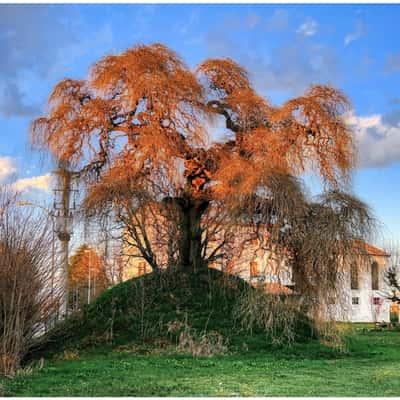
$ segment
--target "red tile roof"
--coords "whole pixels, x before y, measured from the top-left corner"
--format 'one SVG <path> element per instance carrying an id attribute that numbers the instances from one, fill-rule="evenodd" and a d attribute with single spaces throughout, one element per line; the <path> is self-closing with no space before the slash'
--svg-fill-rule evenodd
<path id="1" fill-rule="evenodd" d="M 360 249 L 364 254 L 377 256 L 390 257 L 390 254 L 387 253 L 383 250 L 373 246 L 367 243 L 362 241 L 356 240 L 355 242 L 356 246 L 360 248 Z"/>
<path id="2" fill-rule="evenodd" d="M 293 293 L 293 290 L 281 284 L 277 283 L 265 283 L 263 284 L 253 284 L 254 288 L 255 287 L 263 288 L 267 293 L 272 294 L 284 294 L 288 295 Z"/>

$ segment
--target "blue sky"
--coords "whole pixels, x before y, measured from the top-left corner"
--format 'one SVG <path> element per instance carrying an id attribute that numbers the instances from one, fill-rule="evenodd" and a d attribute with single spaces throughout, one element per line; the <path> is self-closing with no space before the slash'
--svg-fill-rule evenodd
<path id="1" fill-rule="evenodd" d="M 0 125 L 0 182 L 17 181 L 16 185 L 37 199 L 44 199 L 49 195 L 51 166 L 30 150 L 28 131 L 30 121 L 45 112 L 47 97 L 52 87 L 63 77 L 84 78 L 89 66 L 100 57 L 106 54 L 119 52 L 138 43 L 162 42 L 179 53 L 192 69 L 207 57 L 231 57 L 247 68 L 256 88 L 273 103 L 278 104 L 290 97 L 301 94 L 308 85 L 314 83 L 329 83 L 343 90 L 354 107 L 347 120 L 354 130 L 358 152 L 358 167 L 354 174 L 353 191 L 371 206 L 375 214 L 385 227 L 383 232 L 388 239 L 400 241 L 400 58 L 400 48 L 398 40 L 400 36 L 400 5 L 311 5 L 265 5 L 191 4 L 169 5 L 165 4 L 145 5 L 134 4 L 64 5 L 2 5 L 0 7 Z M 312 190 L 317 191 L 318 183 L 311 179 Z"/>

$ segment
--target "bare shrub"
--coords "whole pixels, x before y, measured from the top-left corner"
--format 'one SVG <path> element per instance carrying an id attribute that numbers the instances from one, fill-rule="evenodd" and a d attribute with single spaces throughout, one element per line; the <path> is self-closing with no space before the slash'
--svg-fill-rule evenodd
<path id="1" fill-rule="evenodd" d="M 385 272 L 385 282 L 388 288 L 384 294 L 384 296 L 394 304 L 400 304 L 400 242 L 390 242 L 385 245 L 385 249 L 388 254 L 390 254 L 389 264 Z"/>
<path id="2" fill-rule="evenodd" d="M 171 321 L 167 324 L 167 330 L 169 334 L 177 335 L 177 351 L 190 354 L 196 357 L 211 357 L 215 355 L 227 353 L 228 347 L 228 342 L 226 338 L 217 331 L 208 331 L 204 330 L 199 332 L 188 324 L 187 319 L 186 315 L 184 321 L 177 320 Z"/>
<path id="3" fill-rule="evenodd" d="M 167 323 L 167 332 L 170 334 L 175 334 L 182 330 L 184 328 L 185 324 L 185 323 L 179 320 L 172 320 Z"/>
<path id="4" fill-rule="evenodd" d="M 29 362 L 27 365 L 25 365 L 17 370 L 15 374 L 16 377 L 26 377 L 31 375 L 35 372 L 39 371 L 43 369 L 45 363 L 43 357 L 38 360 Z"/>
<path id="5" fill-rule="evenodd" d="M 294 296 L 268 294 L 261 290 L 257 289 L 249 289 L 239 298 L 233 311 L 234 317 L 239 326 L 239 328 L 252 334 L 256 329 L 262 329 L 273 345 L 290 345 L 296 340 L 296 328 L 300 325 L 302 318 L 306 319 L 301 313 L 301 301 Z"/>
<path id="6" fill-rule="evenodd" d="M 45 325 L 52 317 L 57 307 L 59 297 L 49 288 L 52 277 L 51 270 L 51 233 L 49 221 L 42 216 L 38 216 L 34 211 L 28 208 L 19 206 L 19 195 L 11 191 L 9 187 L 1 187 L 0 192 L 0 375 L 12 376 L 16 374 L 21 365 L 21 362 L 31 347 L 35 338 L 44 332 Z"/>
<path id="7" fill-rule="evenodd" d="M 189 327 L 181 333 L 179 337 L 178 350 L 187 353 L 191 354 L 196 357 L 211 357 L 218 354 L 222 354 L 227 352 L 226 340 L 219 332 L 215 331 L 205 332 L 198 334 L 196 330 Z"/>
<path id="8" fill-rule="evenodd" d="M 348 351 L 347 341 L 346 339 L 351 330 L 344 325 L 332 320 L 328 320 L 321 318 L 317 318 L 313 320 L 313 327 L 315 334 L 315 336 L 319 339 L 320 343 L 326 346 L 331 347 L 343 353 Z"/>
<path id="9" fill-rule="evenodd" d="M 387 298 L 393 302 L 394 303 L 400 304 L 400 288 L 399 267 L 397 266 L 390 266 L 386 272 L 386 274 L 385 278 L 390 289 L 390 293 L 387 294 Z"/>
<path id="10" fill-rule="evenodd" d="M 132 343 L 130 344 L 121 345 L 117 347 L 116 347 L 114 351 L 122 353 L 138 353 L 140 349 L 140 346 L 136 344 L 132 344 Z"/>

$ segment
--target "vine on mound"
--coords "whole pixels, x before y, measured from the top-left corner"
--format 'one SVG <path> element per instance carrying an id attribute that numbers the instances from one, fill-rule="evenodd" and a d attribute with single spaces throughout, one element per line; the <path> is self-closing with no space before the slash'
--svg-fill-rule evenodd
<path id="1" fill-rule="evenodd" d="M 191 331 L 191 342 L 200 344 L 211 338 L 218 338 L 218 343 L 227 344 L 230 349 L 273 344 L 280 344 L 303 340 L 312 336 L 313 332 L 311 321 L 299 311 L 293 312 L 293 305 L 289 305 L 288 298 L 260 294 L 256 296 L 248 295 L 259 291 L 240 278 L 212 269 L 198 274 L 190 273 L 159 272 L 132 279 L 107 290 L 93 303 L 85 307 L 82 313 L 71 316 L 46 335 L 33 353 L 58 352 L 70 348 L 89 348 L 93 346 L 108 344 L 119 346 L 130 343 L 155 345 L 178 344 L 177 348 L 185 347 L 179 340 L 189 340 L 184 334 Z M 275 303 L 281 313 L 291 312 L 290 325 L 283 324 L 281 319 L 271 327 L 264 323 L 265 315 L 258 321 L 257 316 L 253 316 L 251 326 L 246 326 L 246 309 L 254 310 L 244 303 L 255 299 L 260 303 L 255 307 L 262 307 L 261 301 L 265 301 L 266 308 Z"/>

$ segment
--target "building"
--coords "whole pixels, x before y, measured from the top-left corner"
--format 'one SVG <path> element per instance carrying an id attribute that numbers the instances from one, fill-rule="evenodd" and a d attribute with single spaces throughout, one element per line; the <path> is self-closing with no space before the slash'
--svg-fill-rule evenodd
<path id="1" fill-rule="evenodd" d="M 328 318 L 341 321 L 360 322 L 390 322 L 391 302 L 385 298 L 389 290 L 385 278 L 385 273 L 387 269 L 390 255 L 382 250 L 364 242 L 357 241 L 358 254 L 348 268 L 343 268 L 340 278 L 341 283 L 337 296 L 333 299 L 328 299 L 328 308 L 327 312 Z M 290 294 L 295 292 L 295 286 L 293 281 L 291 268 L 284 255 L 278 256 L 273 250 L 266 250 L 259 246 L 259 239 L 255 238 L 248 241 L 233 259 L 210 263 L 209 267 L 224 271 L 224 272 L 237 275 L 254 285 L 263 285 L 266 291 L 276 294 Z M 133 257 L 128 261 L 128 266 L 125 270 L 125 279 L 136 277 L 151 272 L 151 267 L 141 258 Z"/>
<path id="2" fill-rule="evenodd" d="M 390 308 L 391 302 L 384 297 L 389 291 L 385 276 L 390 255 L 384 251 L 369 244 L 363 242 L 359 242 L 360 254 L 356 261 L 351 264 L 350 268 L 345 271 L 345 284 L 342 288 L 343 304 L 348 307 L 342 307 L 342 315 L 340 319 L 355 322 L 371 322 L 390 321 Z"/>

